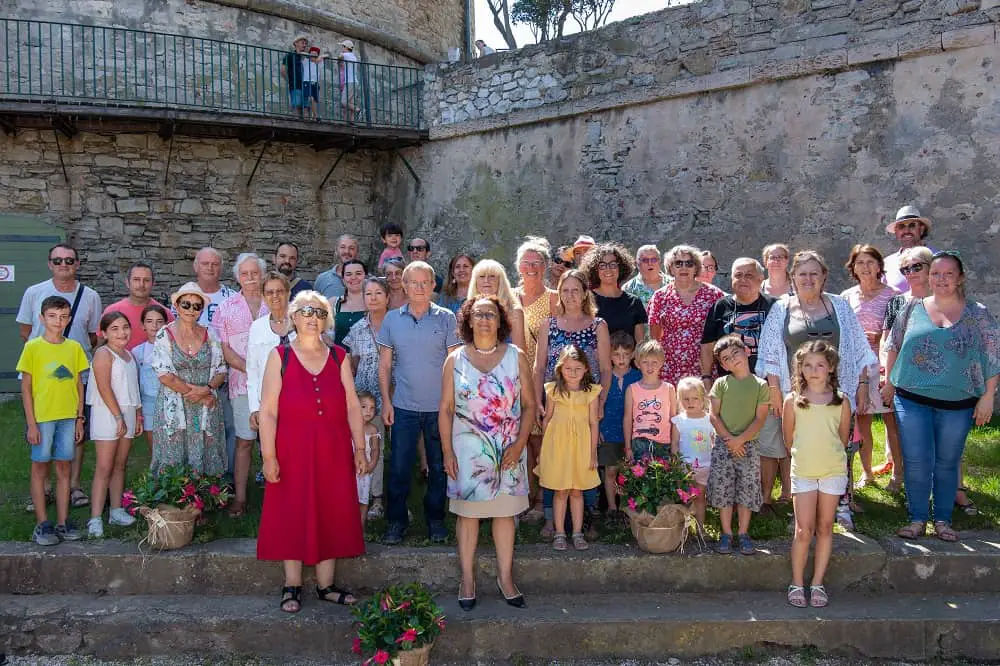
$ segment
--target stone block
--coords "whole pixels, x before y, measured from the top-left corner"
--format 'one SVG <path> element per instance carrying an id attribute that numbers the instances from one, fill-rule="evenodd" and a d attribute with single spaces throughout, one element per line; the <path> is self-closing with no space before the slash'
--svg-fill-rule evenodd
<path id="1" fill-rule="evenodd" d="M 147 149 L 147 135 L 141 134 L 118 134 L 115 138 L 116 145 L 121 148 L 131 148 L 143 150 Z"/>
<path id="2" fill-rule="evenodd" d="M 849 48 L 847 52 L 847 62 L 849 66 L 878 61 L 896 59 L 899 55 L 899 48 L 897 43 L 883 43 L 867 44 Z"/>
<path id="3" fill-rule="evenodd" d="M 125 188 L 111 185 L 106 188 L 106 193 L 110 196 L 120 199 L 129 198 L 129 190 Z"/>
<path id="4" fill-rule="evenodd" d="M 24 178 L 16 180 L 16 185 L 19 189 L 26 190 L 44 190 L 48 187 L 46 181 L 34 178 Z"/>
<path id="5" fill-rule="evenodd" d="M 143 198 L 136 198 L 134 199 L 121 199 L 114 202 L 114 210 L 121 214 L 138 213 L 145 213 L 149 211 L 149 207 L 148 200 Z"/>
<path id="6" fill-rule="evenodd" d="M 974 47 L 977 46 L 994 44 L 996 40 L 995 26 L 991 25 L 981 25 L 968 27 L 946 32 L 941 35 L 942 46 L 944 50 L 950 50 Z"/>
<path id="7" fill-rule="evenodd" d="M 128 161 L 108 154 L 96 154 L 94 157 L 94 165 L 97 167 L 113 167 L 128 168 Z"/>
<path id="8" fill-rule="evenodd" d="M 204 209 L 201 201 L 197 199 L 185 199 L 177 205 L 177 212 L 182 214 L 191 215 L 201 215 Z"/>
<path id="9" fill-rule="evenodd" d="M 942 35 L 925 35 L 912 39 L 902 40 L 898 43 L 899 57 L 906 58 L 942 52 Z"/>

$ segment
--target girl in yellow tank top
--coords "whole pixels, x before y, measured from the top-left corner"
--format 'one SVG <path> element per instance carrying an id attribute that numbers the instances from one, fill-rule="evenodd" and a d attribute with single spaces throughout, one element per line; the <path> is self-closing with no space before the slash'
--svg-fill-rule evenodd
<path id="1" fill-rule="evenodd" d="M 815 535 L 815 562 L 808 603 L 813 607 L 822 607 L 828 604 L 828 596 L 823 585 L 823 579 L 832 551 L 832 529 L 839 500 L 847 488 L 848 481 L 846 447 L 850 433 L 851 415 L 849 402 L 840 391 L 836 372 L 838 357 L 836 348 L 822 340 L 812 340 L 802 345 L 795 353 L 793 368 L 793 392 L 786 397 L 783 405 L 782 428 L 784 441 L 791 454 L 791 481 L 796 529 L 791 551 L 792 581 L 787 593 L 788 602 L 793 606 L 805 607 L 807 602 L 804 584 L 804 573 L 811 541 Z"/>

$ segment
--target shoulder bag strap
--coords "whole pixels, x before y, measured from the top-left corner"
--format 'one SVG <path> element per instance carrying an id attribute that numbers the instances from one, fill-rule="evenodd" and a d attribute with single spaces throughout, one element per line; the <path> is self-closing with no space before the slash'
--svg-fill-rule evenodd
<path id="1" fill-rule="evenodd" d="M 80 282 L 77 289 L 76 294 L 71 307 L 70 317 L 69 321 L 64 330 L 63 337 L 69 337 L 70 333 L 82 296 L 85 287 Z"/>
<path id="2" fill-rule="evenodd" d="M 281 356 L 281 376 L 283 377 L 289 361 L 290 349 L 290 345 L 280 345 L 279 352 Z"/>

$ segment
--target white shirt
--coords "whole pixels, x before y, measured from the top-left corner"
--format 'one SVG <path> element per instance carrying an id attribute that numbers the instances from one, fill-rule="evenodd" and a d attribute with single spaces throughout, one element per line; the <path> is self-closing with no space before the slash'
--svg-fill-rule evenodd
<path id="1" fill-rule="evenodd" d="M 270 324 L 270 315 L 266 315 L 255 320 L 251 325 L 249 332 L 246 361 L 247 379 L 247 389 L 248 404 L 250 413 L 259 411 L 262 391 L 262 383 L 267 360 L 270 353 L 280 342 L 280 337 L 272 331 Z M 293 329 L 289 334 L 289 341 L 294 340 L 296 336 Z"/>
<path id="2" fill-rule="evenodd" d="M 199 324 L 209 329 L 214 338 L 214 333 L 210 324 L 218 307 L 228 298 L 237 292 L 220 282 L 220 289 L 213 293 L 208 293 L 210 300 L 207 308 L 204 308 L 198 320 Z M 176 310 L 173 311 L 176 316 Z"/>
<path id="3" fill-rule="evenodd" d="M 319 80 L 319 64 L 315 62 L 309 57 L 304 58 L 302 63 L 303 67 L 303 82 L 317 83 Z"/>
<path id="4" fill-rule="evenodd" d="M 98 332 L 101 315 L 103 308 L 100 296 L 93 289 L 82 285 L 78 280 L 75 288 L 69 292 L 62 292 L 57 289 L 52 279 L 28 287 L 23 295 L 16 318 L 18 324 L 32 325 L 29 340 L 41 336 L 44 332 L 44 325 L 40 318 L 42 302 L 49 296 L 61 296 L 67 300 L 72 308 L 78 288 L 83 290 L 77 310 L 71 325 L 69 337 L 77 342 L 82 346 L 88 360 L 92 360 L 93 351 L 89 334 Z M 83 381 L 87 382 L 89 372 L 81 373 Z"/>
<path id="5" fill-rule="evenodd" d="M 345 66 L 344 68 L 345 76 L 344 80 L 346 84 L 355 84 L 357 81 L 357 74 L 356 72 L 359 60 L 353 52 L 348 51 L 341 53 L 340 58 L 345 61 Z"/>

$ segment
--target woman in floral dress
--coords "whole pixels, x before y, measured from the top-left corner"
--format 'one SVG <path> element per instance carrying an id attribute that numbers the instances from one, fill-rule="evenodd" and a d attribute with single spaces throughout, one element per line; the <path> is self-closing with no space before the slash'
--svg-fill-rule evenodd
<path id="1" fill-rule="evenodd" d="M 491 518 L 498 569 L 497 586 L 509 605 L 523 608 L 524 600 L 512 579 L 515 526 L 514 517 L 529 507 L 526 445 L 533 421 L 535 401 L 533 395 L 530 369 L 525 354 L 514 345 L 502 343 L 511 333 L 509 314 L 495 296 L 479 296 L 464 303 L 460 311 L 459 332 L 466 344 L 450 354 L 444 366 L 439 425 L 451 512 L 458 516 L 456 529 L 462 573 L 459 602 L 463 609 L 470 610 L 475 606 L 477 592 L 475 586 L 476 556 L 480 519 Z"/>
<path id="2" fill-rule="evenodd" d="M 681 378 L 688 376 L 700 377 L 701 340 L 706 319 L 714 303 L 724 296 L 724 292 L 713 285 L 697 281 L 701 268 L 701 252 L 692 246 L 678 245 L 668 251 L 664 258 L 664 268 L 675 280 L 656 292 L 651 299 L 648 306 L 650 337 L 659 341 L 666 353 L 666 361 L 661 372 L 661 379 L 675 386 Z"/>

